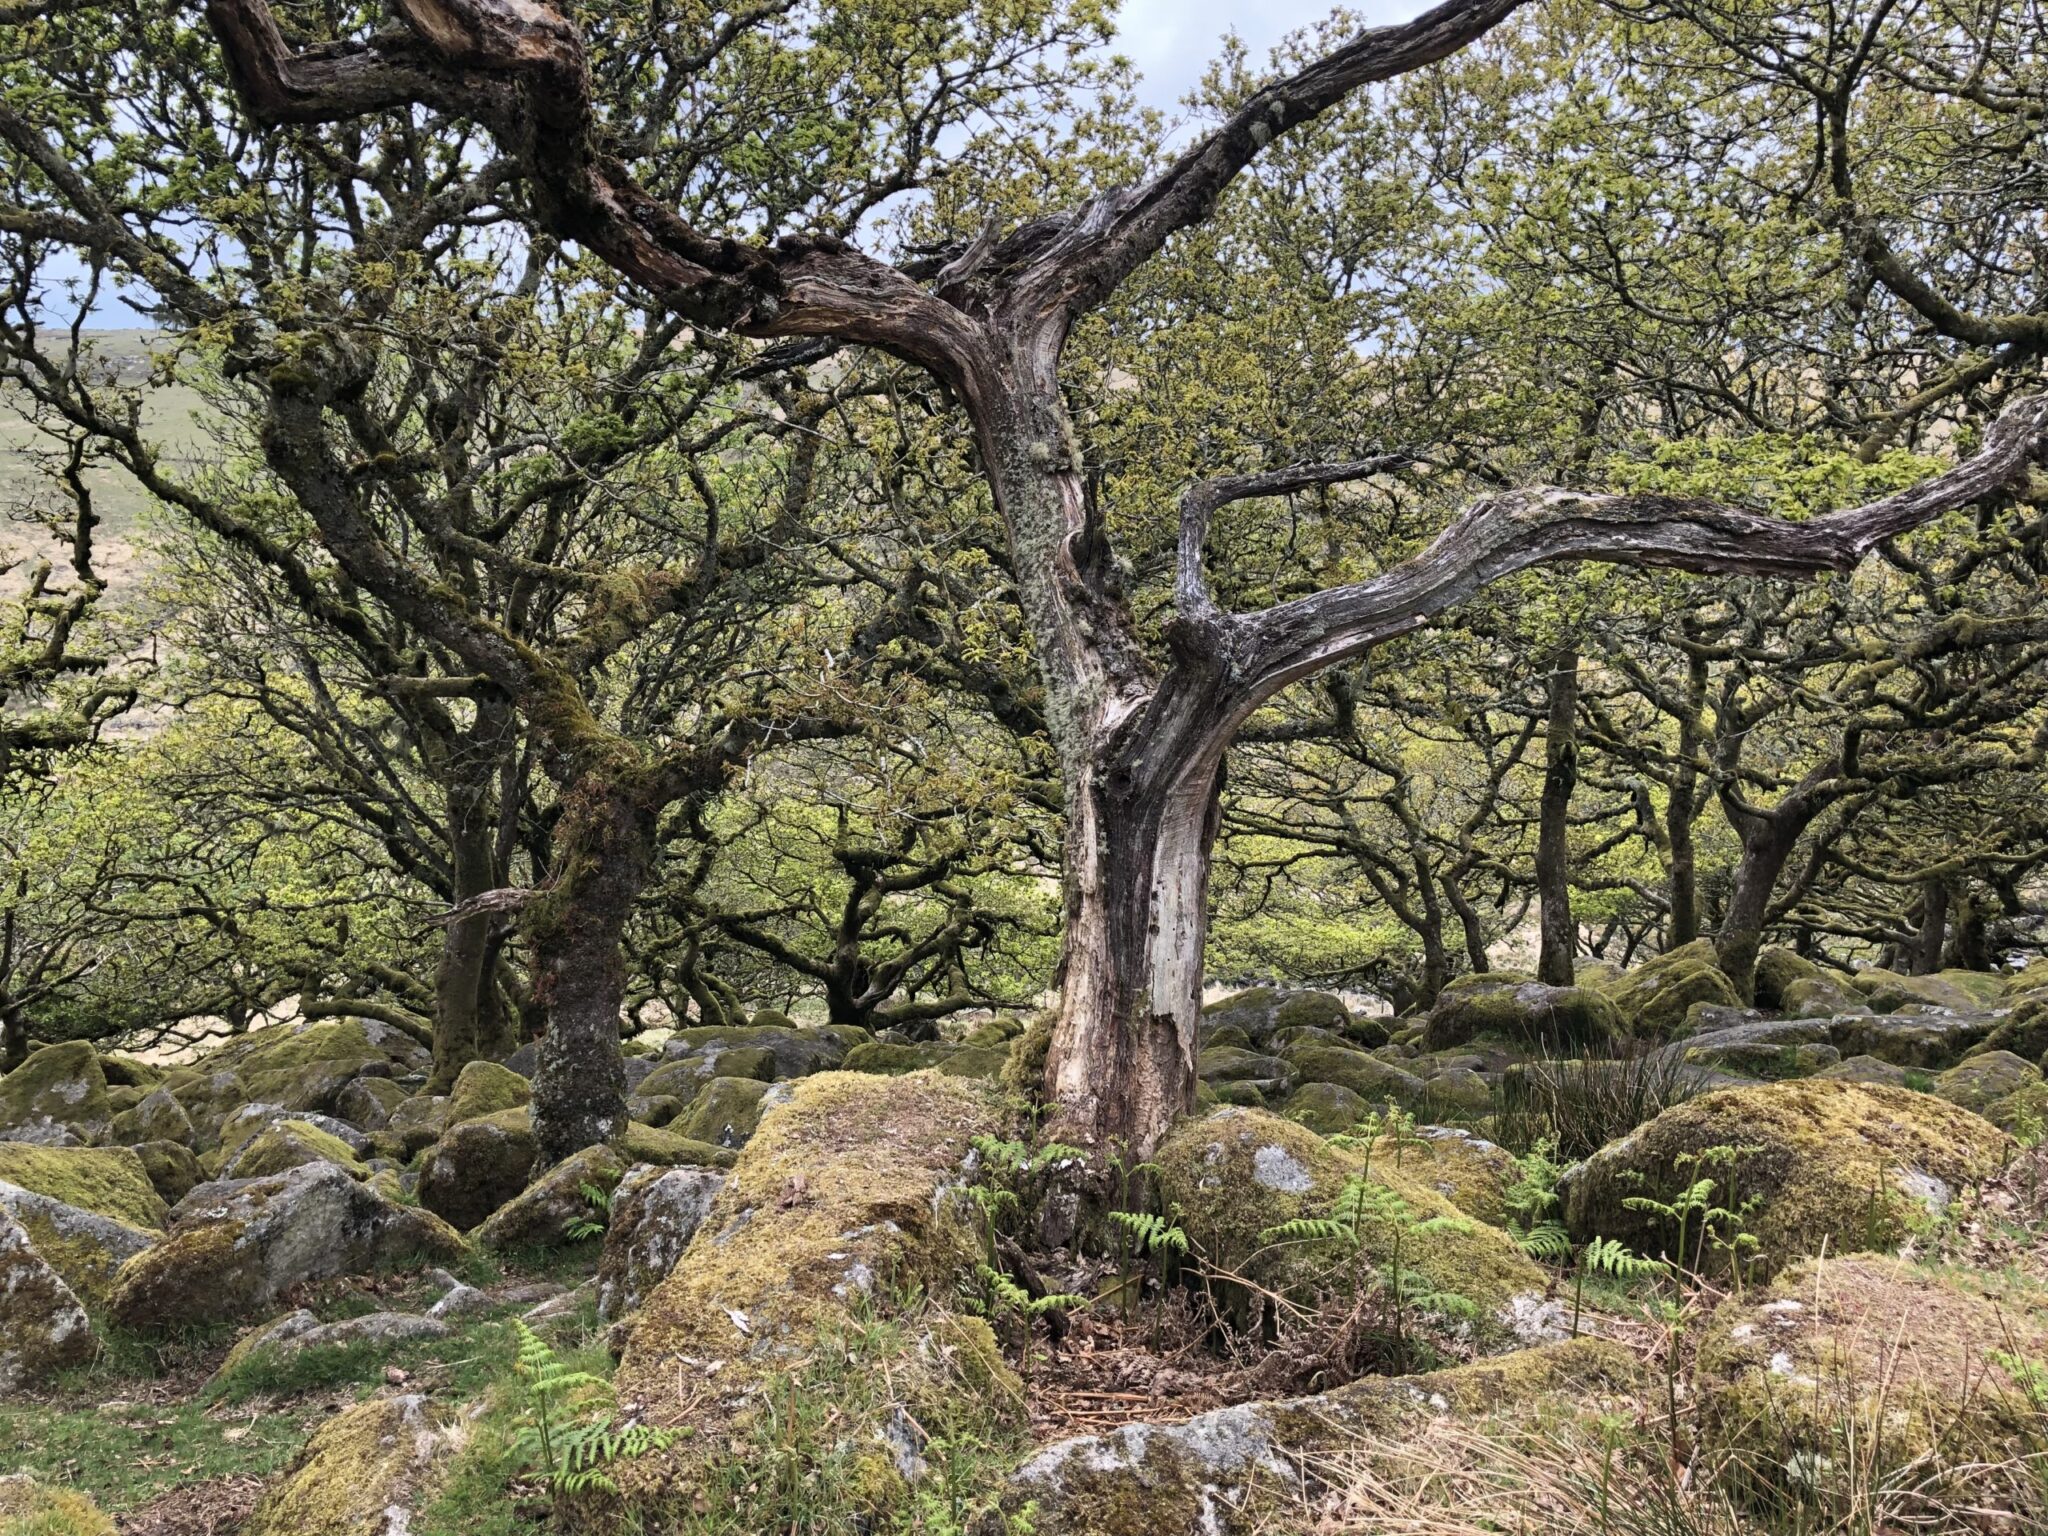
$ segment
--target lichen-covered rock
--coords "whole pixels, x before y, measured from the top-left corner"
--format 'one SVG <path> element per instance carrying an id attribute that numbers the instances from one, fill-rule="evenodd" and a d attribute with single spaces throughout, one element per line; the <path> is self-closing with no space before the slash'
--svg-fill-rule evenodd
<path id="1" fill-rule="evenodd" d="M 1886 1013 L 1916 1005 L 1962 1012 L 1978 1011 L 1998 1007 L 2006 997 L 2005 979 L 1988 973 L 1949 969 L 1932 975 L 1908 976 L 1880 969 L 1871 969 L 1855 974 L 1850 982 L 1875 1012 Z"/>
<path id="2" fill-rule="evenodd" d="M 34 1246 L 25 1229 L 6 1210 L 0 1208 L 0 1391 L 15 1391 L 41 1382 L 56 1371 L 88 1361 L 96 1349 L 87 1316 L 77 1296 Z"/>
<path id="3" fill-rule="evenodd" d="M 1698 1002 L 1733 1007 L 1741 1005 L 1733 985 L 1719 967 L 1712 941 L 1703 939 L 1677 948 L 1630 970 L 1606 989 L 1628 1030 L 1640 1038 L 1670 1039 L 1682 1034 L 1689 1009 Z"/>
<path id="4" fill-rule="evenodd" d="M 1836 1017 L 1848 1013 L 1869 1011 L 1861 996 L 1843 982 L 1830 977 L 1801 977 L 1787 984 L 1777 1010 L 1790 1018 Z"/>
<path id="5" fill-rule="evenodd" d="M 391 1078 L 358 1077 L 351 1080 L 335 1099 L 335 1116 L 367 1133 L 387 1128 L 394 1111 L 410 1097 L 405 1088 Z"/>
<path id="6" fill-rule="evenodd" d="M 570 1231 L 583 1223 L 604 1221 L 604 1211 L 587 1196 L 586 1186 L 609 1196 L 628 1166 L 619 1152 L 606 1145 L 585 1148 L 562 1161 L 490 1215 L 472 1234 L 477 1245 L 488 1250 L 552 1247 L 571 1242 Z"/>
<path id="7" fill-rule="evenodd" d="M 102 1306 L 121 1266 L 161 1238 L 160 1228 L 140 1226 L 5 1182 L 0 1182 L 0 1206 L 19 1223 L 40 1255 L 60 1276 L 71 1290 L 89 1309 Z"/>
<path id="8" fill-rule="evenodd" d="M 849 1050 L 842 1065 L 844 1071 L 899 1075 L 933 1069 L 947 1076 L 991 1079 L 1000 1076 L 1007 1059 L 1007 1050 L 933 1042 L 898 1044 L 871 1041 Z"/>
<path id="9" fill-rule="evenodd" d="M 151 1141 L 168 1141 L 191 1147 L 197 1143 L 197 1132 L 183 1105 L 163 1086 L 148 1091 L 133 1107 L 116 1114 L 112 1122 L 110 1140 L 129 1146 Z"/>
<path id="10" fill-rule="evenodd" d="M 1348 1181 L 1366 1170 L 1361 1154 L 1333 1145 L 1300 1125 L 1260 1111 L 1228 1107 L 1175 1127 L 1155 1154 L 1162 1200 L 1181 1209 L 1181 1226 L 1211 1260 L 1276 1291 L 1308 1296 L 1328 1280 L 1336 1261 L 1325 1245 L 1269 1242 L 1261 1234 L 1294 1218 L 1327 1216 Z M 1545 1276 L 1504 1232 L 1459 1218 L 1459 1209 L 1433 1186 L 1432 1169 L 1395 1165 L 1384 1147 L 1371 1159 L 1370 1178 L 1400 1197 L 1416 1221 L 1449 1216 L 1457 1225 L 1406 1245 L 1403 1262 L 1441 1291 L 1458 1293 L 1475 1304 L 1486 1327 L 1498 1334 L 1498 1318 L 1516 1294 L 1545 1289 Z M 1361 1248 L 1368 1261 L 1381 1262 L 1392 1251 L 1393 1227 L 1371 1218 L 1361 1227 Z"/>
<path id="11" fill-rule="evenodd" d="M 1552 987 L 1515 973 L 1479 973 L 1454 979 L 1438 996 L 1424 1025 L 1423 1046 L 1428 1051 L 1448 1050 L 1476 1039 L 1500 1039 L 1522 1047 L 1545 1046 L 1560 1050 L 1602 1046 L 1620 1033 L 1622 1020 L 1612 1000 L 1596 990 L 1576 986 Z"/>
<path id="12" fill-rule="evenodd" d="M 1755 1196 L 1763 1203 L 1747 1225 L 1762 1245 L 1751 1273 L 1765 1275 L 1810 1254 L 1892 1248 L 1925 1223 L 1962 1187 L 1995 1173 L 2012 1146 L 2009 1138 L 1978 1116 L 1924 1093 L 1815 1078 L 1715 1091 L 1673 1107 L 1569 1171 L 1560 1182 L 1567 1225 L 1577 1240 L 1608 1236 L 1655 1255 L 1673 1240 L 1661 1217 L 1625 1204 L 1632 1196 L 1667 1200 L 1709 1171 L 1732 1184 L 1736 1204 Z M 1702 1170 L 1688 1160 L 1717 1147 L 1752 1148 L 1734 1169 Z"/>
<path id="13" fill-rule="evenodd" d="M 440 1139 L 450 1124 L 448 1095 L 416 1095 L 395 1106 L 383 1128 L 385 1133 L 395 1138 L 408 1156 L 412 1156 Z"/>
<path id="14" fill-rule="evenodd" d="M 1350 1012 L 1341 999 L 1331 994 L 1318 992 L 1299 992 L 1285 995 L 1273 1012 L 1272 1026 L 1275 1031 L 1302 1028 L 1319 1028 L 1342 1034 L 1350 1025 Z"/>
<path id="15" fill-rule="evenodd" d="M 1932 1091 L 1941 1098 L 1981 1114 L 1996 1102 L 2042 1081 L 2041 1069 L 2021 1056 L 2002 1050 L 1975 1055 L 1942 1073 L 1935 1079 Z"/>
<path id="16" fill-rule="evenodd" d="M 766 1080 L 789 1080 L 840 1067 L 852 1047 L 865 1042 L 860 1031 L 834 1027 L 804 1028 L 792 1024 L 783 1016 L 764 1009 L 752 1025 L 732 1027 L 698 1027 L 675 1031 L 661 1049 L 664 1063 L 688 1062 L 699 1080 L 719 1076 L 757 1077 Z M 652 1088 L 645 1082 L 637 1086 L 645 1093 L 668 1092 L 687 1099 L 691 1092 L 668 1088 Z"/>
<path id="17" fill-rule="evenodd" d="M 315 1161 L 266 1178 L 201 1184 L 173 1209 L 169 1236 L 122 1266 L 109 1301 L 109 1315 L 126 1327 L 156 1329 L 226 1320 L 262 1311 L 287 1287 L 309 1279 L 372 1271 L 420 1258 L 453 1259 L 467 1251 L 461 1236 L 432 1213 L 392 1202 L 332 1164 Z"/>
<path id="18" fill-rule="evenodd" d="M 527 1111 L 517 1108 L 453 1124 L 419 1164 L 419 1203 L 463 1232 L 477 1226 L 526 1188 L 538 1154 Z"/>
<path id="19" fill-rule="evenodd" d="M 2038 1064 L 2048 1058 L 2048 991 L 2022 994 L 2007 1014 L 1997 1022 L 1981 1044 L 1971 1054 L 1996 1050 L 2007 1051 Z"/>
<path id="20" fill-rule="evenodd" d="M 1299 1080 L 1297 1070 L 1282 1057 L 1231 1046 L 1215 1046 L 1201 1051 L 1197 1060 L 1197 1079 L 1220 1092 L 1226 1086 L 1245 1085 L 1255 1089 L 1262 1098 L 1275 1099 L 1287 1096 Z"/>
<path id="21" fill-rule="evenodd" d="M 667 1128 L 681 1136 L 723 1147 L 739 1147 L 751 1136 L 763 1112 L 764 1105 L 787 1097 L 788 1088 L 747 1078 L 716 1077 L 709 1080 L 686 1111 L 670 1121 Z"/>
<path id="22" fill-rule="evenodd" d="M 168 1074 L 163 1085 L 185 1110 L 194 1131 L 194 1149 L 202 1152 L 217 1146 L 222 1123 L 249 1102 L 250 1094 L 240 1075 L 230 1067 L 216 1065 L 209 1061 L 194 1067 L 176 1070 Z"/>
<path id="23" fill-rule="evenodd" d="M 370 1151 L 371 1138 L 351 1124 L 337 1117 L 307 1110 L 292 1110 L 274 1103 L 253 1103 L 240 1106 L 221 1121 L 218 1132 L 218 1166 L 223 1166 L 240 1156 L 252 1141 L 280 1124 L 291 1122 L 311 1128 L 340 1143 L 349 1157 L 360 1158 Z"/>
<path id="24" fill-rule="evenodd" d="M 1983 1529 L 2036 1529 L 2028 1522 L 2048 1515 L 2048 1489 L 2025 1464 L 2039 1454 L 2040 1410 L 2011 1372 L 2011 1362 L 2048 1360 L 2048 1314 L 2039 1295 L 1985 1274 L 1958 1269 L 1928 1270 L 1899 1259 L 1866 1254 L 1808 1262 L 1788 1271 L 1768 1290 L 1722 1304 L 1701 1337 L 1696 1377 L 1703 1437 L 1716 1453 L 1732 1458 L 1737 1481 L 1768 1497 L 1791 1494 L 1801 1459 L 1849 1465 L 1873 1487 L 1909 1467 L 1913 1488 L 1967 1494 L 1973 1507 L 2020 1517 L 1987 1524 Z"/>
<path id="25" fill-rule="evenodd" d="M 611 1322 L 633 1311 L 675 1268 L 726 1181 L 725 1173 L 710 1169 L 639 1166 L 627 1171 L 614 1192 L 597 1279 L 599 1317 Z"/>
<path id="26" fill-rule="evenodd" d="M 1001 1127 L 996 1094 L 974 1080 L 926 1073 L 890 1079 L 843 1071 L 806 1078 L 785 1104 L 769 1112 L 740 1157 L 684 1256 L 630 1319 L 615 1384 L 620 1401 L 642 1403 L 651 1420 L 696 1431 L 662 1454 L 620 1471 L 629 1499 L 651 1488 L 688 1506 L 687 1469 L 726 1454 L 747 1455 L 749 1431 L 774 1370 L 812 1350 L 822 1329 L 842 1323 L 854 1307 L 871 1316 L 893 1316 L 916 1287 L 932 1298 L 948 1298 L 981 1254 L 969 1201 L 947 1195 L 962 1173 L 973 1138 Z M 899 1393 L 914 1393 L 916 1378 L 953 1380 L 955 1366 L 931 1332 L 946 1315 L 927 1306 L 915 1313 L 916 1334 L 891 1364 Z M 884 1456 L 875 1475 L 900 1488 L 903 1474 Z"/>
<path id="27" fill-rule="evenodd" d="M 451 1127 L 466 1121 L 529 1105 L 533 1087 L 527 1078 L 496 1063 L 478 1060 L 467 1063 L 457 1076 L 448 1096 L 446 1124 Z"/>
<path id="28" fill-rule="evenodd" d="M 1372 1111 L 1372 1106 L 1360 1095 L 1349 1088 L 1333 1083 L 1309 1083 L 1301 1086 L 1287 1099 L 1280 1113 L 1324 1136 L 1348 1133 Z"/>
<path id="29" fill-rule="evenodd" d="M 89 1043 L 75 1041 L 49 1045 L 30 1053 L 20 1066 L 0 1079 L 0 1140 L 62 1145 L 70 1140 L 91 1145 L 108 1139 L 114 1114 L 107 1097 L 107 1084 L 99 1058 Z"/>
<path id="30" fill-rule="evenodd" d="M 1517 1176 L 1515 1160 L 1505 1149 L 1460 1127 L 1426 1126 L 1398 1145 L 1383 1136 L 1375 1150 L 1375 1159 L 1390 1158 L 1396 1171 L 1432 1188 L 1466 1215 L 1493 1226 L 1504 1226 L 1509 1218 L 1504 1195 Z"/>
<path id="31" fill-rule="evenodd" d="M 343 1410 L 314 1431 L 289 1473 L 266 1494 L 241 1530 L 241 1536 L 406 1536 L 414 1510 L 424 1501 L 446 1454 L 442 1437 L 430 1421 L 426 1397 L 412 1395 L 367 1400 Z"/>
<path id="32" fill-rule="evenodd" d="M 1821 1078 L 1865 1084 L 1903 1088 L 1908 1086 L 1908 1069 L 1866 1054 L 1849 1057 L 1822 1069 L 1814 1075 Z"/>
<path id="33" fill-rule="evenodd" d="M 1783 1011 L 1787 988 L 1799 981 L 1816 982 L 1842 989 L 1847 987 L 1847 975 L 1831 973 L 1819 965 L 1782 946 L 1765 946 L 1757 955 L 1754 973 L 1754 998 L 1758 1007 L 1770 1012 Z"/>
<path id="34" fill-rule="evenodd" d="M 73 1490 L 46 1486 L 23 1474 L 0 1477 L 0 1528 L 13 1536 L 115 1536 L 116 1524 L 90 1498 Z"/>
<path id="35" fill-rule="evenodd" d="M 1841 1062 L 1841 1051 L 1829 1042 L 1830 1026 L 1826 1020 L 1755 1020 L 1693 1033 L 1674 1048 L 1684 1062 L 1749 1077 L 1772 1080 L 1812 1076 Z"/>
<path id="36" fill-rule="evenodd" d="M 313 1349 L 339 1349 L 362 1343 L 383 1347 L 416 1340 L 445 1338 L 453 1329 L 438 1318 L 398 1312 L 378 1311 L 324 1323 L 310 1310 L 298 1309 L 251 1330 L 240 1338 L 209 1381 L 210 1387 L 226 1383 L 251 1361 L 263 1356 L 280 1361 Z"/>
<path id="37" fill-rule="evenodd" d="M 1962 1013 L 1917 1011 L 1908 1013 L 1842 1015 L 1830 1020 L 1831 1039 L 1845 1056 L 1866 1054 L 1906 1067 L 1937 1070 L 1950 1066 L 1985 1041 L 2004 1015 L 1991 1012 Z"/>
<path id="38" fill-rule="evenodd" d="M 723 1168 L 732 1166 L 737 1155 L 735 1151 L 683 1136 L 667 1128 L 656 1128 L 629 1122 L 614 1144 L 629 1164 L 640 1163 L 664 1166 L 702 1166 Z"/>
<path id="39" fill-rule="evenodd" d="M 130 1148 L 57 1148 L 0 1142 L 0 1181 L 139 1228 L 161 1229 L 168 1219 L 168 1207 L 152 1184 L 141 1158 Z"/>
<path id="40" fill-rule="evenodd" d="M 367 1172 L 347 1142 L 303 1119 L 277 1119 L 263 1128 L 223 1161 L 219 1176 L 225 1179 L 259 1178 L 315 1161 L 331 1163 L 355 1177 L 365 1177 Z"/>
<path id="41" fill-rule="evenodd" d="M 1228 1407 L 1176 1424 L 1140 1423 L 1043 1447 L 1010 1478 L 999 1503 L 1005 1515 L 1028 1518 L 1033 1536 L 1236 1536 L 1310 1528 L 1291 1523 L 1303 1482 L 1317 1482 L 1328 1464 L 1365 1445 L 1398 1443 L 1448 1416 L 1551 1419 L 1642 1389 L 1645 1372 L 1630 1352 L 1608 1341 L 1584 1337 L 1412 1377 L 1368 1377 L 1320 1396 Z"/>
<path id="42" fill-rule="evenodd" d="M 1479 1071 L 1469 1066 L 1459 1065 L 1444 1068 L 1423 1080 L 1422 1091 L 1415 1105 L 1418 1114 L 1426 1119 L 1474 1120 L 1485 1117 L 1493 1108 L 1493 1091 L 1490 1081 Z"/>

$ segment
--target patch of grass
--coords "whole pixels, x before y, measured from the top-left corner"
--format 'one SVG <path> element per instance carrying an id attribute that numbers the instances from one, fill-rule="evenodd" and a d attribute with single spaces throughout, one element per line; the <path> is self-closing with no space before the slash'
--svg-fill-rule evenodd
<path id="1" fill-rule="evenodd" d="M 1671 1053 L 1645 1052 L 1616 1060 L 1563 1059 L 1547 1056 L 1514 1068 L 1502 1076 L 1495 1089 L 1490 1138 L 1519 1155 L 1548 1139 L 1566 1162 L 1582 1159 L 1666 1111 L 1707 1091 L 1710 1074 Z"/>

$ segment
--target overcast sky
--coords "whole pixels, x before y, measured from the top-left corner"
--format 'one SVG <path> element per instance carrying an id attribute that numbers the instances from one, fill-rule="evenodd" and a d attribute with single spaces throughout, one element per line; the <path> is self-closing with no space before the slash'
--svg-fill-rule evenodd
<path id="1" fill-rule="evenodd" d="M 1124 0 L 1120 12 L 1118 50 L 1133 59 L 1144 76 L 1142 96 L 1147 104 L 1170 110 L 1198 80 L 1204 67 L 1217 55 L 1220 37 L 1233 30 L 1246 41 L 1254 61 L 1263 66 L 1267 50 L 1289 32 L 1327 17 L 1339 7 L 1338 0 Z M 1419 14 L 1428 0 L 1350 0 L 1342 6 L 1372 23 L 1386 23 Z"/>

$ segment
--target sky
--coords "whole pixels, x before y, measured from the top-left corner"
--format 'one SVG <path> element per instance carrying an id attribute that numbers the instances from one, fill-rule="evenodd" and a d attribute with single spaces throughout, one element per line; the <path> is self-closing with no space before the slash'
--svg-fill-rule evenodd
<path id="1" fill-rule="evenodd" d="M 1122 0 L 1117 50 L 1134 60 L 1144 78 L 1140 94 L 1144 103 L 1170 111 L 1198 80 L 1205 66 L 1218 54 L 1220 38 L 1233 30 L 1245 41 L 1255 62 L 1263 65 L 1267 50 L 1290 32 L 1325 18 L 1339 7 L 1338 0 Z M 1419 15 L 1428 0 L 1345 0 L 1343 7 L 1376 25 Z"/>

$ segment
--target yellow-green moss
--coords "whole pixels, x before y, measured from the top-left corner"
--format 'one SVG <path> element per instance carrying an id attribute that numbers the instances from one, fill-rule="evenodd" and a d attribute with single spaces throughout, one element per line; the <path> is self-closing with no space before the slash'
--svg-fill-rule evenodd
<path id="1" fill-rule="evenodd" d="M 1573 1170 L 1564 1183 L 1566 1219 L 1575 1238 L 1615 1237 L 1642 1251 L 1658 1253 L 1671 1241 L 1662 1217 L 1624 1204 L 1630 1197 L 1670 1198 L 1703 1174 L 1678 1160 L 1717 1147 L 1756 1147 L 1742 1159 L 1734 1190 L 1737 1201 L 1759 1196 L 1763 1204 L 1747 1224 L 1762 1245 L 1753 1270 L 1764 1275 L 1808 1254 L 1894 1248 L 1952 1193 L 1997 1171 L 2011 1150 L 2011 1139 L 1977 1115 L 1934 1097 L 1904 1089 L 1824 1079 L 1808 1079 L 1717 1091 L 1672 1108 Z"/>
<path id="2" fill-rule="evenodd" d="M 0 1180 L 133 1227 L 162 1229 L 168 1216 L 167 1206 L 151 1182 L 147 1168 L 136 1152 L 128 1148 L 59 1148 L 0 1141 Z"/>
<path id="3" fill-rule="evenodd" d="M 242 1222 L 230 1220 L 189 1228 L 172 1235 L 128 1261 L 117 1274 L 108 1299 L 108 1314 L 123 1327 L 140 1330 L 175 1328 L 200 1319 L 211 1321 L 231 1309 L 232 1293 L 244 1288 L 258 1267 L 258 1255 L 236 1244 L 244 1229 Z"/>
<path id="4" fill-rule="evenodd" d="M 221 1171 L 226 1178 L 251 1178 L 284 1172 L 290 1168 L 317 1161 L 335 1164 L 356 1177 L 363 1177 L 367 1172 L 345 1141 L 305 1121 L 282 1120 L 268 1126 L 239 1151 Z"/>
<path id="5" fill-rule="evenodd" d="M 241 1536 L 376 1536 L 387 1529 L 386 1512 L 390 1507 L 409 1508 L 419 1501 L 436 1452 L 433 1431 L 426 1418 L 423 1398 L 375 1398 L 347 1408 L 320 1427 L 308 1441 L 291 1472 L 270 1490 L 241 1529 Z"/>
<path id="6" fill-rule="evenodd" d="M 2048 1360 L 2048 1318 L 2040 1292 L 1973 1271 L 1933 1271 L 1899 1259 L 1867 1254 L 1805 1262 L 1785 1272 L 1768 1291 L 1723 1303 L 1701 1338 L 1696 1379 L 1703 1435 L 1714 1452 L 1735 1458 L 1745 1481 L 1765 1492 L 1787 1492 L 1788 1462 L 1802 1455 L 1840 1463 L 1855 1455 L 1881 1463 L 1862 1470 L 1874 1481 L 1914 1463 L 1914 1484 L 1935 1491 L 1947 1475 L 1997 1508 L 1999 1481 L 1983 1467 L 2048 1453 L 2048 1425 L 2006 1362 Z M 2048 1511 L 2037 1477 L 2017 1479 L 2034 1501 L 2025 1511 L 2037 1519 Z"/>
<path id="7" fill-rule="evenodd" d="M 462 1069 L 449 1093 L 446 1125 L 529 1105 L 533 1093 L 528 1079 L 498 1064 L 481 1060 L 468 1062 Z"/>
<path id="8" fill-rule="evenodd" d="M 150 1089 L 160 1085 L 166 1076 L 164 1070 L 156 1065 L 127 1054 L 108 1052 L 99 1055 L 103 1075 L 108 1084 Z"/>
<path id="9" fill-rule="evenodd" d="M 654 1127 L 630 1121 L 614 1143 L 630 1162 L 670 1166 L 704 1166 L 724 1168 L 732 1166 L 736 1156 L 733 1150 L 690 1138 L 668 1129 Z"/>
<path id="10" fill-rule="evenodd" d="M 1681 1032 L 1690 1009 L 1698 1002 L 1735 1007 L 1740 1002 L 1733 985 L 1719 968 L 1712 941 L 1703 939 L 1670 951 L 1627 972 L 1604 989 L 1633 1033 L 1642 1038 L 1669 1039 Z"/>
<path id="11" fill-rule="evenodd" d="M 66 1489 L 48 1487 L 23 1476 L 0 1477 L 0 1528 L 10 1536 L 115 1536 L 115 1523 L 86 1496 Z"/>

